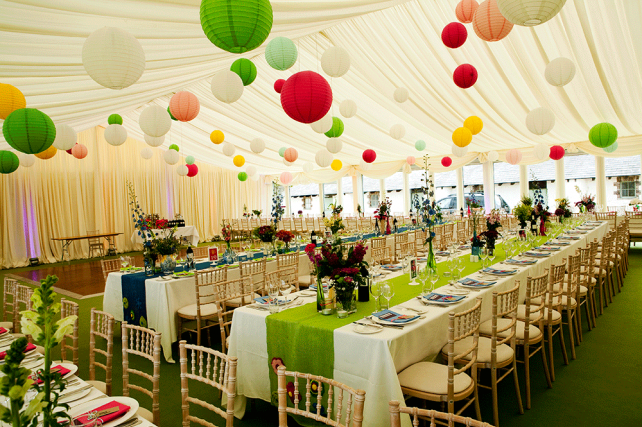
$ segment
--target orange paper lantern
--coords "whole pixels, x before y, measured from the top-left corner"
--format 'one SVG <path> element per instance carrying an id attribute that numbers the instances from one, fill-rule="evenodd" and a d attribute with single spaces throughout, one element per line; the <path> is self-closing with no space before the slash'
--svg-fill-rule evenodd
<path id="1" fill-rule="evenodd" d="M 293 162 L 297 160 L 298 156 L 298 151 L 294 148 L 290 147 L 285 150 L 284 155 L 284 159 L 289 162 Z"/>
<path id="2" fill-rule="evenodd" d="M 46 160 L 51 158 L 55 156 L 57 152 L 57 150 L 52 144 L 50 147 L 43 151 L 39 153 L 35 153 L 34 155 L 39 158 L 43 160 Z"/>
<path id="3" fill-rule="evenodd" d="M 496 0 L 484 0 L 476 10 L 473 17 L 473 28 L 478 37 L 485 41 L 491 42 L 500 40 L 507 36 L 512 29 L 514 24 L 505 19 L 499 10 Z"/>
<path id="4" fill-rule="evenodd" d="M 169 105 L 170 111 L 173 117 L 180 121 L 186 122 L 192 120 L 198 115 L 200 108 L 200 103 L 195 95 L 187 91 L 180 91 L 173 95 Z"/>
<path id="5" fill-rule="evenodd" d="M 471 23 L 473 19 L 474 14 L 479 5 L 476 0 L 461 0 L 456 7 L 456 16 L 459 21 L 463 23 Z"/>
<path id="6" fill-rule="evenodd" d="M 71 150 L 74 157 L 78 159 L 82 159 L 86 157 L 88 153 L 88 151 L 87 147 L 82 144 L 78 143 L 77 143 Z"/>

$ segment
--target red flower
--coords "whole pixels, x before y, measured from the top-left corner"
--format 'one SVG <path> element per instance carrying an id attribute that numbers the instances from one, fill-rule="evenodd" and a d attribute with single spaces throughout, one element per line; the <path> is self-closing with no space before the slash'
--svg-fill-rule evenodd
<path id="1" fill-rule="evenodd" d="M 309 254 L 310 253 L 314 253 L 316 248 L 316 245 L 313 243 L 311 243 L 307 245 L 306 246 L 304 250 L 304 251 Z"/>

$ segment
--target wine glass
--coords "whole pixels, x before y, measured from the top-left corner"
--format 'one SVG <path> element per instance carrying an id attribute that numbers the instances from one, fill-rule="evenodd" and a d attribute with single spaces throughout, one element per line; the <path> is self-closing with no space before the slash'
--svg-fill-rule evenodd
<path id="1" fill-rule="evenodd" d="M 488 249 L 488 255 L 487 255 L 489 262 L 488 261 L 488 266 L 492 265 L 496 256 L 495 254 L 495 250 L 493 249 Z"/>
<path id="2" fill-rule="evenodd" d="M 437 270 L 438 269 L 430 269 L 428 279 L 424 285 L 424 289 L 422 289 L 426 295 L 427 295 L 433 292 L 436 283 L 439 279 L 439 274 Z M 429 281 L 429 286 L 428 284 Z"/>
<path id="3" fill-rule="evenodd" d="M 375 276 L 371 282 L 370 287 L 370 293 L 373 297 L 375 301 L 375 312 L 377 312 L 381 311 L 381 299 L 380 301 L 381 293 L 381 284 L 382 282 L 380 281 L 378 276 Z"/>
<path id="4" fill-rule="evenodd" d="M 277 313 L 279 311 L 278 298 L 280 291 L 279 286 L 277 282 L 272 283 L 267 283 L 268 299 L 268 307 L 271 314 Z"/>
<path id="5" fill-rule="evenodd" d="M 457 270 L 459 271 L 460 275 L 460 277 L 463 276 L 463 271 L 465 270 L 466 266 L 465 262 L 464 262 L 463 258 L 459 258 L 459 261 L 457 265 Z"/>
<path id="6" fill-rule="evenodd" d="M 482 269 L 485 268 L 486 261 L 488 257 L 488 249 L 485 247 L 480 247 L 479 254 Z"/>
<path id="7" fill-rule="evenodd" d="M 129 263 L 128 259 L 124 257 L 120 257 L 122 270 L 126 270 L 129 264 Z"/>
<path id="8" fill-rule="evenodd" d="M 391 280 L 387 280 L 389 281 L 384 281 L 381 287 L 381 294 L 387 301 L 387 305 L 384 309 L 389 309 L 391 305 L 390 304 L 391 300 L 395 293 L 394 284 Z"/>

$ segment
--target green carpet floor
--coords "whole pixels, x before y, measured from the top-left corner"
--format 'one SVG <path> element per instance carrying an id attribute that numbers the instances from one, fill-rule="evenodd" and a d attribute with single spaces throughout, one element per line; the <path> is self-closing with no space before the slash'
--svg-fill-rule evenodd
<path id="1" fill-rule="evenodd" d="M 532 359 L 532 408 L 523 415 L 518 414 L 515 393 L 509 377 L 499 385 L 501 427 L 578 426 L 610 426 L 627 427 L 642 426 L 642 413 L 639 406 L 642 401 L 642 387 L 637 383 L 642 377 L 642 281 L 642 248 L 631 248 L 630 257 L 630 266 L 622 293 L 617 295 L 613 302 L 597 320 L 597 328 L 589 333 L 584 320 L 584 342 L 576 348 L 577 360 L 571 360 L 568 366 L 563 365 L 562 356 L 556 339 L 555 369 L 556 379 L 551 390 L 547 388 L 539 356 Z M 173 427 L 181 425 L 180 372 L 179 364 L 168 364 L 163 360 L 161 367 L 161 426 Z M 81 317 L 80 328 L 80 363 L 79 376 L 88 379 L 88 336 L 90 307 L 102 307 L 102 296 L 79 301 Z M 235 420 L 236 426 L 278 426 L 278 412 L 266 402 L 255 401 L 243 420 Z M 120 332 L 114 338 L 114 362 L 113 374 L 114 394 L 121 394 L 122 382 Z M 483 420 L 492 422 L 491 400 L 489 391 L 481 389 L 480 396 Z M 200 397 L 217 405 L 216 393 L 205 387 L 190 386 Z M 151 409 L 151 403 L 147 397 L 131 393 L 145 406 Z M 524 379 L 519 365 L 522 397 L 524 397 Z M 0 270 L 0 280 L 4 275 L 18 270 Z M 140 364 L 130 359 L 130 365 L 147 367 L 148 363 Z M 214 347 L 220 347 L 220 338 L 213 337 Z M 223 425 L 222 419 L 209 419 L 217 425 Z M 174 346 L 174 359 L 178 361 L 178 351 Z M 475 415 L 472 411 L 465 415 Z M 290 425 L 296 424 L 290 419 Z"/>

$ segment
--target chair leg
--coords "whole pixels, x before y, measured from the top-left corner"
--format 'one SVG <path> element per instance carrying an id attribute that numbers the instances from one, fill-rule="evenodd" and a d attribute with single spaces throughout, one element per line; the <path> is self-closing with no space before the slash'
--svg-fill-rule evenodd
<path id="1" fill-rule="evenodd" d="M 606 277 L 600 275 L 599 279 L 598 277 L 598 282 L 600 299 L 599 314 L 602 315 L 604 307 L 608 307 L 608 302 L 605 295 Z"/>
<path id="2" fill-rule="evenodd" d="M 514 355 L 513 364 L 513 378 L 516 396 L 517 396 L 519 413 L 524 414 L 523 402 L 522 401 L 517 371 L 517 362 L 516 355 Z"/>
<path id="3" fill-rule="evenodd" d="M 529 345 L 525 343 L 524 348 L 524 361 L 525 379 L 526 385 L 525 383 L 526 393 L 526 408 L 531 410 L 531 392 L 530 369 L 530 362 Z M 550 388 L 550 381 L 548 369 L 545 365 L 546 377 L 549 383 Z M 542 347 L 542 353 L 544 350 Z"/>
<path id="4" fill-rule="evenodd" d="M 570 364 L 569 363 L 566 347 L 565 342 L 563 335 L 563 326 L 560 322 L 559 329 L 559 335 L 561 346 L 564 363 L 566 365 Z M 552 361 L 551 364 L 552 366 Z"/>
<path id="5" fill-rule="evenodd" d="M 552 383 L 549 365 L 547 361 L 545 351 L 544 342 L 542 339 L 541 346 L 542 346 L 540 351 L 542 359 L 542 363 L 544 368 L 545 377 L 547 382 L 548 388 L 552 388 Z"/>
<path id="6" fill-rule="evenodd" d="M 552 381 L 555 381 L 554 363 L 553 342 L 553 326 L 548 324 L 547 328 L 548 342 L 549 357 L 550 365 L 550 376 Z M 544 348 L 541 350 L 544 351 Z"/>
<path id="7" fill-rule="evenodd" d="M 581 312 L 579 304 L 579 298 L 578 300 L 578 304 L 574 310 L 575 310 L 575 323 L 577 336 L 578 346 L 583 340 L 582 325 L 581 316 Z"/>
<path id="8" fill-rule="evenodd" d="M 482 421 L 479 399 L 478 388 L 479 390 L 478 383 L 478 369 L 476 364 L 474 367 L 473 365 L 473 375 L 474 375 L 473 379 L 475 383 L 474 394 L 474 403 L 476 415 L 477 420 Z M 454 404 L 453 406 L 453 411 L 448 411 L 454 413 Z"/>
<path id="9" fill-rule="evenodd" d="M 493 411 L 494 425 L 499 426 L 498 402 L 497 389 L 497 371 L 496 367 L 491 367 L 491 387 L 492 397 Z"/>
<path id="10" fill-rule="evenodd" d="M 567 319 L 568 323 L 567 323 L 570 342 L 571 352 L 571 356 L 574 361 L 576 359 L 574 329 L 575 329 L 573 315 L 573 308 L 566 308 Z M 560 332 L 563 329 L 563 325 L 560 325 Z M 562 336 L 560 333 L 560 337 Z"/>

